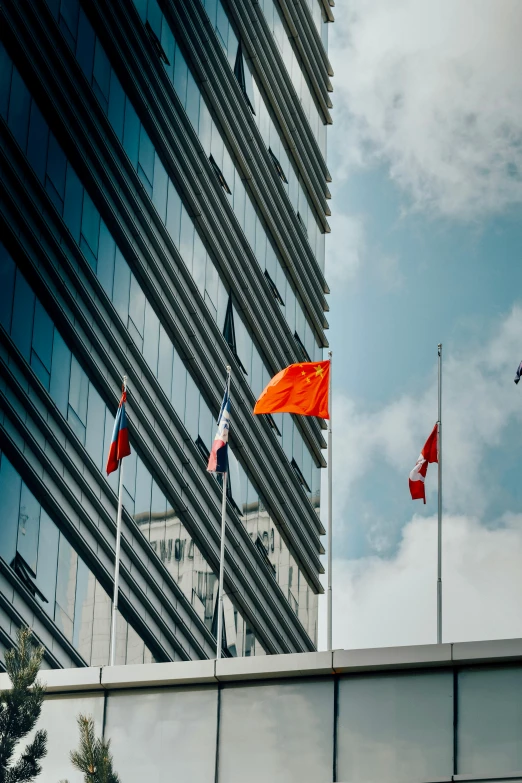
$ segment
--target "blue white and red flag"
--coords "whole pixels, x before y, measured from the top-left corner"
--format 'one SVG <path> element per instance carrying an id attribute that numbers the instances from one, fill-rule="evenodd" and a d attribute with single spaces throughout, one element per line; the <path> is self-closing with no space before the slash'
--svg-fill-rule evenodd
<path id="1" fill-rule="evenodd" d="M 131 451 L 129 441 L 126 413 L 125 409 L 126 395 L 126 391 L 123 391 L 116 416 L 106 468 L 107 475 L 117 470 L 119 465 L 119 461 L 124 457 L 130 455 Z"/>
<path id="2" fill-rule="evenodd" d="M 207 471 L 218 473 L 226 473 L 228 470 L 228 441 L 230 422 L 230 400 L 228 387 L 226 387 L 224 396 L 218 420 L 218 426 L 217 430 L 208 462 Z"/>

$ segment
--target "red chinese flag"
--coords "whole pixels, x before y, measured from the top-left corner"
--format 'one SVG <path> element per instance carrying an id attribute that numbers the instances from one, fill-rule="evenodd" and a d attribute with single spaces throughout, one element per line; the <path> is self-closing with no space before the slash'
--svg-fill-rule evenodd
<path id="1" fill-rule="evenodd" d="M 409 478 L 409 486 L 412 499 L 422 499 L 426 504 L 425 491 L 425 480 L 428 464 L 438 462 L 438 424 L 435 425 L 423 448 L 415 466 L 411 472 Z"/>
<path id="2" fill-rule="evenodd" d="M 329 391 L 330 361 L 310 362 L 290 365 L 274 376 L 259 397 L 254 408 L 254 414 L 266 414 L 286 412 L 329 419 L 328 399 Z"/>

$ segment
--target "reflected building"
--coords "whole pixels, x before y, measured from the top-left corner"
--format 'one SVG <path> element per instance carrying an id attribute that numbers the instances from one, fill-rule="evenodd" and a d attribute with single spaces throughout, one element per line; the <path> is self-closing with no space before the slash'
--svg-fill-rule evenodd
<path id="1" fill-rule="evenodd" d="M 325 463 L 325 421 L 282 415 L 253 417 L 253 404 L 272 375 L 291 362 L 322 360 L 326 341 L 324 250 L 329 201 L 326 140 L 331 90 L 326 31 L 333 18 L 328 0 L 264 0 L 259 5 L 211 0 L 128 0 L 113 4 L 89 0 L 5 0 L 0 9 L 0 660 L 23 622 L 30 625 L 45 648 L 46 667 L 103 666 L 108 662 L 114 563 L 118 475 L 104 472 L 122 375 L 128 375 L 128 416 L 132 455 L 124 460 L 120 614 L 117 621 L 117 663 L 204 659 L 215 657 L 222 485 L 206 471 L 228 364 L 232 369 L 232 421 L 227 508 L 223 655 L 250 656 L 315 650 L 324 528 L 320 519 L 320 475 Z"/>

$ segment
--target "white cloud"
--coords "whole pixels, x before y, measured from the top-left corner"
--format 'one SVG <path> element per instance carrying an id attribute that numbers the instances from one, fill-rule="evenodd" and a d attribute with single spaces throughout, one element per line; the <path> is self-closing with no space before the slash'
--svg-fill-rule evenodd
<path id="1" fill-rule="evenodd" d="M 492 447 L 501 446 L 509 427 L 519 427 L 522 420 L 521 390 L 512 383 L 521 346 L 522 308 L 517 306 L 497 324 L 490 338 L 460 354 L 445 349 L 443 369 L 443 449 L 445 597 L 445 635 L 448 640 L 522 635 L 519 594 L 522 587 L 522 517 L 507 509 L 501 519 L 488 519 L 488 504 L 495 489 L 488 480 L 485 459 Z M 433 642 L 435 615 L 435 568 L 436 548 L 434 520 L 420 517 L 394 519 L 394 512 L 381 497 L 383 511 L 376 513 L 374 525 L 364 523 L 376 556 L 353 560 L 337 560 L 334 576 L 335 599 L 336 646 L 365 646 Z M 363 410 L 343 395 L 334 393 L 333 412 L 334 446 L 334 528 L 341 538 L 348 525 L 358 524 L 350 515 L 350 499 L 360 481 L 374 475 L 376 487 L 383 461 L 393 469 L 408 498 L 407 477 L 437 417 L 436 398 L 436 370 L 418 395 L 406 394 L 375 410 Z M 378 553 L 387 549 L 386 535 L 390 528 L 397 529 L 405 522 L 401 544 L 392 558 L 378 558 Z M 437 484 L 436 466 L 429 467 L 427 481 L 428 504 L 433 502 Z"/>
<path id="2" fill-rule="evenodd" d="M 404 528 L 402 541 L 397 555 L 391 559 L 369 557 L 350 561 L 334 560 L 333 648 L 356 648 L 433 643 L 436 639 L 436 518 L 414 517 Z M 520 597 L 522 589 L 522 515 L 510 515 L 497 522 L 502 527 L 486 528 L 476 519 L 464 516 L 445 515 L 443 530 L 443 641 L 458 641 L 522 637 L 522 615 L 520 611 Z M 320 648 L 325 649 L 325 598 L 320 599 Z"/>
<path id="3" fill-rule="evenodd" d="M 386 162 L 391 176 L 408 195 L 414 207 L 452 217 L 476 219 L 522 203 L 522 55 L 519 32 L 522 25 L 522 3 L 518 0 L 441 0 L 437 3 L 427 0 L 353 0 L 339 9 L 332 30 L 330 53 L 335 72 L 335 121 L 332 133 L 330 164 L 337 178 L 351 165 L 374 160 Z"/>
<path id="4" fill-rule="evenodd" d="M 331 288 L 340 284 L 353 280 L 361 268 L 366 244 L 363 221 L 359 216 L 351 216 L 341 213 L 334 213 L 331 219 L 332 234 L 327 235 L 327 276 Z"/>

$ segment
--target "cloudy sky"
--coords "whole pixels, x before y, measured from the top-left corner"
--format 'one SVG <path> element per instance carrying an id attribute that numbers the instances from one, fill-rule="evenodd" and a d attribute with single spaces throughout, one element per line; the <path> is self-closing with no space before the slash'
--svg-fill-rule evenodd
<path id="1" fill-rule="evenodd" d="M 330 55 L 334 70 L 334 124 L 329 135 L 329 168 L 334 174 L 331 227 L 327 245 L 327 274 L 332 289 L 329 338 L 334 352 L 334 648 L 436 642 L 436 465 L 427 472 L 427 506 L 409 499 L 407 476 L 436 420 L 436 343 L 443 342 L 444 519 L 443 524 L 443 641 L 522 636 L 522 391 L 512 380 L 522 353 L 522 139 L 522 2 L 509 0 L 354 0 L 336 5 L 336 23 L 330 27 Z"/>

